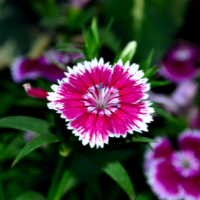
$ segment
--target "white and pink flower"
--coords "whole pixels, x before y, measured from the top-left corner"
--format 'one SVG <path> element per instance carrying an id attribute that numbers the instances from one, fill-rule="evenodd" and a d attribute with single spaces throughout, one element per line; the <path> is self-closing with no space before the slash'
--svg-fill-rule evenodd
<path id="1" fill-rule="evenodd" d="M 123 66 L 121 59 L 112 69 L 108 62 L 104 64 L 102 57 L 99 62 L 95 59 L 90 62 L 85 61 L 84 64 L 79 64 L 72 68 L 68 68 L 68 73 L 65 73 L 66 77 L 59 81 L 59 85 L 53 85 L 52 88 L 55 92 L 49 92 L 47 98 L 50 102 L 48 105 L 49 109 L 55 109 L 68 123 L 66 128 L 74 130 L 72 132 L 81 139 L 84 146 L 89 143 L 90 147 L 102 147 L 103 149 L 105 143 L 108 144 L 108 137 L 126 137 L 127 133 L 133 134 L 133 131 L 148 131 L 147 124 L 152 121 L 152 116 L 149 114 L 155 111 L 150 107 L 151 102 L 146 100 L 149 96 L 144 93 L 150 89 L 150 85 L 146 83 L 148 79 L 142 78 L 144 74 L 142 71 L 138 71 L 139 66 L 136 64 L 129 65 L 129 61 Z"/>
<path id="2" fill-rule="evenodd" d="M 59 79 L 61 79 L 65 77 L 63 69 L 60 69 L 55 63 L 51 62 L 54 61 L 59 64 L 63 65 L 63 67 L 65 67 L 73 62 L 79 58 L 84 58 L 84 55 L 80 53 L 72 52 L 65 53 L 63 52 L 58 52 L 54 50 L 48 50 L 47 52 L 46 50 L 46 55 L 43 55 L 36 59 L 34 59 L 26 57 L 21 56 L 15 59 L 12 65 L 11 69 L 11 73 L 13 80 L 17 83 L 19 83 L 29 79 L 33 79 L 33 80 L 40 77 L 55 82 Z"/>
<path id="3" fill-rule="evenodd" d="M 199 52 L 200 52 L 200 48 L 185 41 L 178 41 L 164 58 L 162 62 L 163 67 L 160 71 L 160 72 L 165 78 L 170 80 L 176 83 L 180 83 L 180 82 L 189 80 L 193 79 L 197 76 L 198 72 L 198 69 L 196 65 L 197 61 L 199 61 L 200 57 Z"/>
<path id="4" fill-rule="evenodd" d="M 154 192 L 157 194 L 160 199 L 173 200 L 181 199 L 186 200 L 200 200 L 200 131 L 194 130 L 186 130 L 179 136 L 178 143 L 180 150 L 176 152 L 172 147 L 170 141 L 166 138 L 155 138 L 158 142 L 157 144 L 153 144 L 154 152 L 150 150 L 146 152 L 144 168 L 149 184 Z"/>

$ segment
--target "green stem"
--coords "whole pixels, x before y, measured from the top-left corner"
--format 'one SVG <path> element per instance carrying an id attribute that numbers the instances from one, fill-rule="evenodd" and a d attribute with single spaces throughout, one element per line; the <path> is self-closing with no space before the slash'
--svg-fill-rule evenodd
<path id="1" fill-rule="evenodd" d="M 5 198 L 3 190 L 2 177 L 2 173 L 1 162 L 0 164 L 0 200 L 5 200 Z"/>
<path id="2" fill-rule="evenodd" d="M 66 170 L 63 174 L 58 187 L 54 195 L 54 196 L 53 200 L 60 200 L 65 192 L 65 189 L 67 181 L 69 178 L 71 174 L 72 173 L 68 170 Z"/>
<path id="3" fill-rule="evenodd" d="M 63 164 L 65 159 L 64 157 L 59 156 L 58 163 L 53 176 L 52 179 L 52 180 L 49 191 L 47 197 L 48 200 L 52 200 L 57 186 L 60 173 L 62 169 Z"/>

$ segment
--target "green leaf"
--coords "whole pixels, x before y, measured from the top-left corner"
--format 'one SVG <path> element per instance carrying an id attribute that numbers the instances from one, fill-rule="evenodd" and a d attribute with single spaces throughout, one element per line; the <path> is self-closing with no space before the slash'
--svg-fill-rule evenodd
<path id="1" fill-rule="evenodd" d="M 96 57 L 98 57 L 98 51 L 100 47 L 99 36 L 98 30 L 98 26 L 96 18 L 93 18 L 91 25 L 87 30 L 83 32 L 84 38 L 84 53 L 87 59 L 92 59 Z"/>
<path id="2" fill-rule="evenodd" d="M 110 35 L 111 35 L 110 30 L 111 27 L 113 23 L 114 19 L 113 17 L 112 17 L 107 27 L 106 28 L 103 38 L 101 40 L 101 44 L 99 45 L 103 45 L 103 44 L 107 38 L 109 34 Z M 112 37 L 112 39 L 113 39 L 113 38 Z"/>
<path id="3" fill-rule="evenodd" d="M 154 151 L 154 150 L 150 144 L 148 142 L 147 145 L 146 143 L 147 147 L 153 151 Z"/>
<path id="4" fill-rule="evenodd" d="M 178 120 L 175 119 L 177 118 L 175 118 L 170 114 L 168 113 L 163 109 L 156 106 L 153 106 L 154 109 L 157 114 L 163 117 L 167 120 L 171 122 L 176 125 L 180 125 Z"/>
<path id="5" fill-rule="evenodd" d="M 98 30 L 98 26 L 97 19 L 95 18 L 93 18 L 91 26 L 91 29 L 94 36 L 95 40 L 98 45 L 99 42 L 99 37 Z"/>
<path id="6" fill-rule="evenodd" d="M 8 116 L 10 117 L 5 117 L 0 119 L 0 128 L 10 128 L 27 131 L 31 131 L 40 134 L 51 133 L 49 129 L 50 129 L 51 125 L 50 123 L 44 120 L 32 117 L 26 116 Z"/>
<path id="7" fill-rule="evenodd" d="M 131 200 L 134 200 L 135 198 L 135 194 L 134 187 L 130 178 L 123 166 L 115 159 L 112 158 L 114 157 L 110 157 L 107 151 L 103 150 L 92 150 L 82 149 L 81 153 L 80 151 L 79 153 L 84 156 L 96 165 L 112 178 L 114 180 L 118 183 L 120 187 L 124 190 Z"/>
<path id="8" fill-rule="evenodd" d="M 11 93 L 0 93 L 1 98 L 0 99 L 0 105 L 4 105 L 2 106 L 1 107 L 0 112 L 0 116 L 1 116 L 7 113 L 7 112 L 11 107 L 13 104 L 13 99 L 16 97 Z"/>
<path id="9" fill-rule="evenodd" d="M 132 142 L 158 142 L 152 139 L 140 136 L 141 137 L 132 137 Z"/>
<path id="10" fill-rule="evenodd" d="M 35 138 L 25 145 L 25 146 L 17 156 L 14 161 L 12 165 L 12 167 L 20 160 L 26 155 L 37 148 L 43 145 L 54 142 L 58 142 L 59 140 L 59 138 L 54 135 L 50 134 L 42 134 Z"/>
<path id="11" fill-rule="evenodd" d="M 79 49 L 71 48 L 59 47 L 61 48 L 57 48 L 57 51 L 68 52 L 73 52 L 82 53 L 83 55 L 83 50 Z"/>
<path id="12" fill-rule="evenodd" d="M 163 67 L 152 66 L 154 67 L 149 68 L 145 73 L 144 77 L 148 77 L 146 78 L 150 79 Z"/>
<path id="13" fill-rule="evenodd" d="M 42 195 L 36 192 L 32 191 L 28 191 L 19 196 L 16 200 L 46 200 Z"/>
<path id="14" fill-rule="evenodd" d="M 72 159 L 69 165 L 68 163 L 66 167 L 62 174 L 59 181 L 56 192 L 54 192 L 54 200 L 58 200 L 62 198 L 65 194 L 73 189 L 83 182 L 84 182 L 89 179 L 96 177 L 102 173 L 102 172 L 96 164 L 89 160 L 84 156 L 77 152 L 78 153 L 74 154 Z M 107 152 L 106 151 L 107 156 L 112 158 L 113 159 L 117 160 L 122 161 L 132 156 L 133 156 L 134 151 L 132 150 L 111 150 Z M 82 149 L 78 151 L 82 153 Z M 85 149 L 85 147 L 82 148 Z M 81 169 L 80 167 L 81 164 Z"/>
<path id="15" fill-rule="evenodd" d="M 154 50 L 152 49 L 148 56 L 146 60 L 140 64 L 140 67 L 145 73 L 146 78 L 148 76 L 146 75 L 148 72 L 148 71 L 153 69 L 155 67 L 150 68 L 150 67 L 152 60 L 154 52 Z"/>
<path id="16" fill-rule="evenodd" d="M 160 87 L 165 86 L 171 84 L 171 82 L 167 81 L 152 81 L 150 82 L 151 84 L 151 88 L 156 87 Z"/>
<path id="17" fill-rule="evenodd" d="M 132 62 L 131 61 L 136 51 L 137 44 L 136 41 L 132 41 L 128 43 L 122 51 L 119 57 L 120 60 L 121 58 L 124 64 L 128 61 Z"/>

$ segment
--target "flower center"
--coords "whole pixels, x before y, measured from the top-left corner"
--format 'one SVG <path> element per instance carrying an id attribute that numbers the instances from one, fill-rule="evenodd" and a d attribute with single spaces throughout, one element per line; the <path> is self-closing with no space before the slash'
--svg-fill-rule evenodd
<path id="1" fill-rule="evenodd" d="M 178 61 L 185 61 L 191 58 L 191 53 L 189 49 L 180 49 L 176 51 L 174 55 L 175 57 Z"/>
<path id="2" fill-rule="evenodd" d="M 176 172 L 178 172 L 179 175 L 183 177 L 192 177 L 198 175 L 200 171 L 200 161 L 197 159 L 192 151 L 185 151 L 181 152 L 176 152 L 172 157 L 172 164 Z"/>
<path id="3" fill-rule="evenodd" d="M 119 102 L 118 95 L 119 97 L 118 90 L 113 88 L 108 88 L 107 86 L 103 86 L 103 83 L 101 83 L 98 85 L 93 86 L 88 89 L 88 93 L 84 95 L 84 97 L 85 107 L 86 105 L 89 111 L 94 111 L 94 112 L 98 111 L 98 113 L 102 111 L 103 111 L 107 114 L 111 113 L 112 111 L 116 110 L 119 105 Z"/>

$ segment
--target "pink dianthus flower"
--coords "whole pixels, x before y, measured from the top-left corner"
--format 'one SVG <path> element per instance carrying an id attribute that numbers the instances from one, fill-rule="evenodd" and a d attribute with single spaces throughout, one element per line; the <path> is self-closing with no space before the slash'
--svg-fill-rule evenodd
<path id="1" fill-rule="evenodd" d="M 11 70 L 11 74 L 13 79 L 16 83 L 19 83 L 24 81 L 28 79 L 33 79 L 33 80 L 40 77 L 55 82 L 59 79 L 61 79 L 65 77 L 63 69 L 60 69 L 55 63 L 51 62 L 54 61 L 59 64 L 63 65 L 63 67 L 65 67 L 70 64 L 76 60 L 80 58 L 84 58 L 84 55 L 80 53 L 72 52 L 67 53 L 55 51 L 56 50 L 47 50 L 46 55 L 42 55 L 36 59 L 34 59 L 26 57 L 21 56 L 16 58 L 12 64 Z"/>
<path id="2" fill-rule="evenodd" d="M 173 47 L 170 51 L 164 58 L 162 62 L 163 67 L 160 71 L 161 74 L 167 79 L 171 80 L 172 82 L 179 83 L 183 81 L 185 81 L 193 79 L 197 76 L 198 72 L 198 68 L 197 68 L 196 64 L 199 60 L 200 56 L 199 55 L 200 50 L 198 46 L 193 45 L 188 42 L 184 41 L 178 41 Z"/>
<path id="3" fill-rule="evenodd" d="M 121 59 L 112 69 L 109 63 L 104 64 L 102 57 L 99 62 L 95 59 L 90 62 L 85 61 L 84 64 L 79 64 L 72 68 L 68 68 L 68 73 L 65 73 L 66 77 L 59 81 L 59 85 L 53 85 L 52 88 L 55 92 L 49 92 L 47 98 L 50 102 L 48 105 L 49 109 L 55 109 L 68 123 L 66 128 L 74 130 L 72 132 L 82 140 L 82 144 L 85 145 L 89 143 L 90 147 L 102 147 L 103 149 L 105 143 L 108 144 L 108 137 L 126 137 L 127 132 L 133 134 L 133 131 L 147 131 L 147 123 L 152 122 L 152 116 L 149 114 L 155 111 L 150 107 L 151 102 L 146 100 L 148 95 L 144 93 L 150 89 L 150 85 L 146 83 L 147 81 L 146 77 L 142 79 L 144 74 L 142 71 L 138 71 L 139 66 L 136 64 L 129 65 L 129 61 L 123 66 Z"/>
<path id="4" fill-rule="evenodd" d="M 147 179 L 149 184 L 154 192 L 158 195 L 159 199 L 172 200 L 176 200 L 180 199 L 187 200 L 200 200 L 200 131 L 194 130 L 186 130 L 179 136 L 178 143 L 180 150 L 176 152 L 172 147 L 170 142 L 167 138 L 161 137 L 155 139 L 159 142 L 152 144 L 154 151 L 149 150 L 146 152 L 144 168 Z"/>

